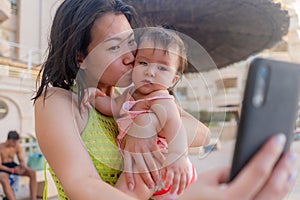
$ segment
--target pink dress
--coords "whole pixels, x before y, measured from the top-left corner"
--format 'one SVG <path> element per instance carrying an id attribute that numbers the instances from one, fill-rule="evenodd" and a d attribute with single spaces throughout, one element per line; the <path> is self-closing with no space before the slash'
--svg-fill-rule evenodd
<path id="1" fill-rule="evenodd" d="M 133 122 L 133 119 L 140 115 L 141 114 L 153 112 L 154 111 L 148 110 L 144 110 L 132 111 L 133 106 L 142 101 L 148 101 L 160 99 L 170 99 L 174 100 L 174 96 L 167 94 L 163 95 L 161 95 L 143 99 L 136 100 L 130 100 L 123 103 L 120 113 L 120 117 L 117 121 L 119 132 L 117 139 L 121 151 L 122 153 L 121 144 L 123 140 L 126 135 L 129 128 Z M 178 198 L 178 194 L 172 194 L 168 191 L 170 191 L 172 186 L 171 186 L 167 189 L 163 189 L 164 182 L 159 189 L 158 187 L 156 191 L 153 195 L 152 199 L 155 200 L 174 200 Z M 193 183 L 197 178 L 197 174 L 195 169 L 189 159 L 187 160 L 188 164 L 190 176 L 189 185 Z M 158 137 L 157 144 L 160 149 L 165 150 L 167 151 L 168 145 L 165 138 L 161 137 Z"/>

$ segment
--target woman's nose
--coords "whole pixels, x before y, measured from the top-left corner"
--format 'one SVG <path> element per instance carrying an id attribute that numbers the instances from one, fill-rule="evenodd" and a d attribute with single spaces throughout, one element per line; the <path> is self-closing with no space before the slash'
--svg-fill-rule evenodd
<path id="1" fill-rule="evenodd" d="M 124 55 L 123 63 L 126 65 L 132 64 L 132 68 L 133 66 L 133 61 L 134 63 L 137 47 L 137 46 L 135 43 L 127 46 L 126 47 L 125 53 L 126 52 Z"/>
<path id="2" fill-rule="evenodd" d="M 129 51 L 128 53 L 124 54 L 123 60 L 123 64 L 126 65 L 130 65 L 131 64 L 133 68 L 133 64 L 135 57 L 133 53 L 134 52 Z"/>

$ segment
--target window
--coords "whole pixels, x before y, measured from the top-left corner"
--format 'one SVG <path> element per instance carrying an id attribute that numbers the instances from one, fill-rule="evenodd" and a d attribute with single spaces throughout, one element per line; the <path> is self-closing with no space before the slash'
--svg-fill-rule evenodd
<path id="1" fill-rule="evenodd" d="M 18 8 L 17 4 L 17 0 L 11 0 L 11 6 L 12 14 L 17 14 L 18 12 L 17 6 Z"/>
<path id="2" fill-rule="evenodd" d="M 237 78 L 224 78 L 226 79 L 216 81 L 216 84 L 218 89 L 222 89 L 224 87 L 225 89 L 232 88 L 236 88 L 237 86 Z"/>
<path id="3" fill-rule="evenodd" d="M 7 115 L 8 111 L 8 107 L 6 103 L 4 101 L 0 100 L 0 119 L 2 119 Z"/>

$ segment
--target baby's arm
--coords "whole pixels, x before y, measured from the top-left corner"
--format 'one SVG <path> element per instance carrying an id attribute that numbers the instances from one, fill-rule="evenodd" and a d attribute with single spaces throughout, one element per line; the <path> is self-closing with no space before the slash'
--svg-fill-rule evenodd
<path id="1" fill-rule="evenodd" d="M 100 97 L 95 97 L 95 106 L 96 110 L 97 110 L 101 113 L 105 115 L 112 116 L 119 116 L 119 113 L 122 105 L 124 101 L 122 100 L 124 99 L 123 95 L 121 95 L 119 96 L 114 98 L 108 97 L 110 96 Z"/>
<path id="2" fill-rule="evenodd" d="M 170 99 L 162 99 L 158 100 L 155 100 L 150 109 L 155 113 L 159 120 L 162 130 L 159 134 L 159 136 L 166 138 L 168 145 L 168 152 L 166 155 L 166 159 L 164 173 L 163 177 L 165 181 L 165 188 L 167 188 L 172 184 L 171 194 L 176 191 L 179 195 L 186 187 L 190 179 L 189 168 L 187 159 L 187 152 L 188 146 L 187 135 L 181 121 L 180 114 L 177 108 L 175 101 Z"/>
<path id="3" fill-rule="evenodd" d="M 183 126 L 179 111 L 178 110 L 177 106 L 174 100 L 170 99 L 157 99 L 159 100 L 154 100 L 152 104 L 151 105 L 151 109 L 156 115 L 157 116 L 160 123 L 160 126 L 162 130 L 159 134 L 159 136 L 166 138 L 168 145 L 168 152 L 171 153 L 175 153 L 179 155 L 181 155 L 187 152 L 187 151 L 188 146 L 187 135 Z"/>
<path id="4" fill-rule="evenodd" d="M 91 104 L 95 106 L 96 110 L 97 110 L 101 113 L 110 116 L 119 116 L 119 112 L 123 103 L 125 100 L 125 93 L 124 95 L 120 95 L 114 98 L 110 98 L 112 97 L 106 95 L 100 90 L 96 88 L 88 88 L 87 93 L 86 91 L 85 96 L 83 101 L 86 101 L 85 99 L 89 99 L 87 101 L 89 101 Z"/>

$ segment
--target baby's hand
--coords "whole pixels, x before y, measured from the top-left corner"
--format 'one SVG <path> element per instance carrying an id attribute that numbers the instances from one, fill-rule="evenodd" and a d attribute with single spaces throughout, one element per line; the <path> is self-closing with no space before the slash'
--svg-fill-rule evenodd
<path id="1" fill-rule="evenodd" d="M 172 185 L 171 191 L 169 192 L 173 193 L 177 191 L 177 194 L 181 194 L 185 189 L 188 186 L 190 178 L 188 159 L 186 155 L 179 156 L 179 155 L 174 153 L 172 154 L 167 154 L 166 157 L 166 163 L 172 163 L 170 164 L 169 164 L 164 168 L 162 172 L 162 176 L 165 182 L 165 189 L 169 188 Z"/>
<path id="2" fill-rule="evenodd" d="M 95 104 L 95 98 L 98 97 L 102 97 L 106 96 L 106 94 L 97 88 L 91 87 L 84 90 L 84 94 L 80 107 L 82 113 L 86 112 L 85 111 L 85 108 L 92 109 Z"/>

